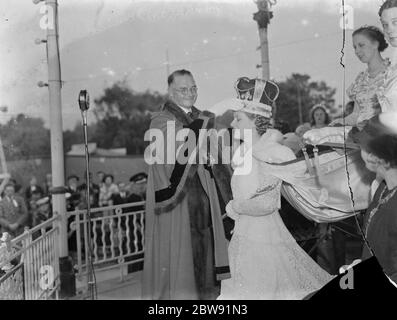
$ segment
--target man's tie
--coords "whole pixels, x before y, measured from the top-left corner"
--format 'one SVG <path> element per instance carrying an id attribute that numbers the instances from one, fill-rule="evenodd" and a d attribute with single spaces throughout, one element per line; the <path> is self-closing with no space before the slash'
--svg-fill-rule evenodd
<path id="1" fill-rule="evenodd" d="M 186 114 L 188 118 L 192 121 L 194 120 L 193 112 L 190 111 Z"/>

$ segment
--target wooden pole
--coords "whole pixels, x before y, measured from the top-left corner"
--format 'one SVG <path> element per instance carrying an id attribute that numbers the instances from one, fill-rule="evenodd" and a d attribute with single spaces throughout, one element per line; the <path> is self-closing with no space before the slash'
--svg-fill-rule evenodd
<path id="1" fill-rule="evenodd" d="M 59 257 L 60 269 L 61 297 L 69 297 L 75 295 L 75 280 L 72 262 L 68 255 L 67 217 L 66 212 L 65 185 L 65 179 L 64 175 L 65 171 L 64 160 L 63 137 L 62 107 L 61 94 L 61 86 L 62 88 L 60 61 L 59 49 L 58 18 L 58 5 L 57 0 L 46 0 L 45 3 L 48 9 L 49 14 L 53 15 L 53 24 L 47 25 L 47 52 L 48 74 L 49 105 L 50 119 L 51 151 L 52 185 L 53 183 L 52 198 L 52 205 L 53 213 L 59 215 Z"/>
<path id="2" fill-rule="evenodd" d="M 257 0 L 256 3 L 259 11 L 254 14 L 253 19 L 257 22 L 258 26 L 258 30 L 260 42 L 261 61 L 262 75 L 262 80 L 270 80 L 270 64 L 269 53 L 268 30 L 268 26 L 274 14 L 269 10 L 269 0 Z M 276 119 L 277 107 L 276 103 L 274 101 L 273 106 L 273 124 L 275 124 Z"/>

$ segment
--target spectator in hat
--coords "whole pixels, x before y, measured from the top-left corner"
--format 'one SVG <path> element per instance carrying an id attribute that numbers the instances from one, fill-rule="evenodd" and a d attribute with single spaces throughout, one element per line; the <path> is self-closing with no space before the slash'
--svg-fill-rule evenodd
<path id="1" fill-rule="evenodd" d="M 146 197 L 147 176 L 147 174 L 143 172 L 140 173 L 136 174 L 130 178 L 129 182 L 130 180 L 131 193 L 129 197 L 129 202 L 133 202 L 144 201 Z"/>
<path id="2" fill-rule="evenodd" d="M 40 198 L 36 201 L 35 205 L 35 209 L 33 213 L 33 226 L 36 226 L 44 222 L 49 219 L 52 215 L 51 200 L 49 196 L 48 196 Z"/>

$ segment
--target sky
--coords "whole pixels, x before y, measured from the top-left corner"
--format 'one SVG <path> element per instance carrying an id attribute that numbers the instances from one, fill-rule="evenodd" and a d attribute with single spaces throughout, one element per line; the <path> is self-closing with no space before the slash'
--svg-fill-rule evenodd
<path id="1" fill-rule="evenodd" d="M 259 40 L 256 23 L 252 19 L 252 14 L 258 9 L 252 0 L 183 1 L 86 0 L 59 0 L 59 22 L 61 63 L 63 84 L 62 95 L 64 129 L 71 129 L 81 119 L 77 104 L 78 91 L 88 89 L 92 101 L 100 96 L 105 88 L 125 78 L 133 90 L 166 92 L 166 53 L 171 71 L 180 68 L 189 68 L 193 73 L 199 88 L 198 108 L 209 109 L 219 101 L 234 96 L 233 84 L 239 76 L 257 77 L 261 71 L 255 66 L 260 63 Z M 347 11 L 352 10 L 351 19 L 347 21 L 348 27 L 345 48 L 345 75 L 339 63 L 342 41 L 341 16 L 340 11 L 342 0 L 272 0 L 274 17 L 268 29 L 271 79 L 282 81 L 294 72 L 307 73 L 314 81 L 324 80 L 328 85 L 337 88 L 336 100 L 339 105 L 343 100 L 344 90 L 365 67 L 355 58 L 351 43 L 351 31 L 364 24 L 379 25 L 377 13 L 381 0 L 345 0 Z M 45 44 L 34 44 L 35 39 L 45 39 L 46 33 L 40 26 L 43 16 L 43 3 L 35 4 L 30 0 L 1 0 L 0 5 L 1 28 L 0 34 L 0 106 L 8 106 L 8 113 L 0 113 L 1 124 L 22 111 L 29 116 L 40 116 L 49 125 L 48 89 L 36 86 L 38 81 L 46 82 L 48 78 Z M 92 105 L 89 119 L 93 122 Z M 385 56 L 391 56 L 390 52 L 386 51 Z"/>

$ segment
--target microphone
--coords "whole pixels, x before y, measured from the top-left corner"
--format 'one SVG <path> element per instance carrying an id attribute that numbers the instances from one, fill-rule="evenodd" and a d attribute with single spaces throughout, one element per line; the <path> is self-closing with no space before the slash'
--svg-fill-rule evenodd
<path id="1" fill-rule="evenodd" d="M 78 101 L 82 116 L 83 120 L 83 125 L 84 141 L 85 149 L 86 171 L 86 191 L 87 213 L 87 226 L 88 248 L 87 266 L 88 280 L 89 289 L 92 301 L 96 298 L 96 281 L 94 268 L 92 260 L 93 248 L 92 250 L 91 228 L 92 228 L 90 207 L 90 182 L 89 155 L 88 144 L 87 121 L 87 111 L 89 108 L 89 96 L 87 90 L 81 90 L 79 94 Z"/>
<path id="2" fill-rule="evenodd" d="M 79 94 L 78 100 L 80 109 L 82 111 L 87 111 L 89 108 L 89 95 L 87 91 L 88 90 L 81 90 Z"/>
<path id="3" fill-rule="evenodd" d="M 83 125 L 86 126 L 87 124 L 87 111 L 89 108 L 89 95 L 87 91 L 88 90 L 81 90 L 79 94 L 78 101 L 80 109 L 82 114 L 83 120 Z"/>

